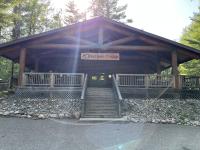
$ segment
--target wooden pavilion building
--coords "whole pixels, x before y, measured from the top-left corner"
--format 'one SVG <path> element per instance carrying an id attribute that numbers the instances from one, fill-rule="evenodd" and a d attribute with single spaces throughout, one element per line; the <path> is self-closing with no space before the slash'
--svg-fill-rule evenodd
<path id="1" fill-rule="evenodd" d="M 61 28 L 20 39 L 6 43 L 0 45 L 0 56 L 7 58 L 20 65 L 19 69 L 18 84 L 19 89 L 51 90 L 66 89 L 70 87 L 79 88 L 81 92 L 81 99 L 99 99 L 96 97 L 101 97 L 106 95 L 112 97 L 112 93 L 116 93 L 116 99 L 121 100 L 123 99 L 122 93 L 128 91 L 133 94 L 135 89 L 142 91 L 144 89 L 163 89 L 163 88 L 180 90 L 184 88 L 192 88 L 199 89 L 200 82 L 200 78 L 196 77 L 192 77 L 180 76 L 178 70 L 178 65 L 191 60 L 200 58 L 200 51 L 196 49 L 189 47 L 167 39 L 106 18 L 100 17 L 78 23 Z M 172 75 L 162 75 L 160 72 L 171 67 Z"/>

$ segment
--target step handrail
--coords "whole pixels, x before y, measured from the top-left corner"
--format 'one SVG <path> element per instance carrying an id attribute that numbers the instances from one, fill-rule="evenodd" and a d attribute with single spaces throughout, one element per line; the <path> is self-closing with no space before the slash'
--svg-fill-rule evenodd
<path id="1" fill-rule="evenodd" d="M 113 83 L 114 92 L 116 92 L 117 98 L 118 112 L 119 117 L 121 117 L 121 103 L 123 99 L 121 95 L 121 93 L 117 83 L 116 79 L 114 75 L 112 75 Z"/>
<path id="2" fill-rule="evenodd" d="M 120 93 L 119 86 L 118 87 L 117 83 L 116 79 L 114 75 L 112 75 L 114 85 L 115 91 L 116 89 L 117 96 L 120 101 L 122 100 L 121 91 Z"/>
<path id="3" fill-rule="evenodd" d="M 81 94 L 81 109 L 82 107 L 81 112 L 81 116 L 83 116 L 85 112 L 85 98 L 87 86 L 88 75 L 86 74 L 84 79 L 83 86 Z"/>
<path id="4" fill-rule="evenodd" d="M 87 76 L 89 75 L 86 74 L 84 79 L 82 91 L 81 96 L 81 100 L 84 100 L 85 99 L 85 95 L 87 87 Z"/>

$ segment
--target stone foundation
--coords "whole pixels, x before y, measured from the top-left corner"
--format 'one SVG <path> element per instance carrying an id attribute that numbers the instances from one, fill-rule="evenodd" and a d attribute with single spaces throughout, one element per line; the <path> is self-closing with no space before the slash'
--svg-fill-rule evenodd
<path id="1" fill-rule="evenodd" d="M 143 122 L 164 123 L 172 123 L 188 125 L 200 125 L 200 101 L 198 100 L 189 99 L 183 100 L 176 99 L 172 100 L 156 99 L 146 99 L 148 100 L 140 99 L 125 99 L 123 103 L 123 115 L 127 116 L 127 120 L 128 119 L 135 122 Z"/>
<path id="2" fill-rule="evenodd" d="M 10 116 L 23 117 L 39 119 L 52 118 L 74 118 L 78 116 L 77 114 L 80 114 L 81 110 L 81 103 L 80 99 L 18 99 L 6 98 L 8 99 L 4 99 L 0 100 L 0 115 L 6 116 Z"/>

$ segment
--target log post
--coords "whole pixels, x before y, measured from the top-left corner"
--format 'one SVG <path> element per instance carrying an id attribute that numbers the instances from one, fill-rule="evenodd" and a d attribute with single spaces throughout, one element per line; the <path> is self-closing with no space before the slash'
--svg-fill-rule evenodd
<path id="1" fill-rule="evenodd" d="M 35 62 L 34 67 L 35 72 L 38 72 L 39 70 L 39 58 L 35 58 Z"/>
<path id="2" fill-rule="evenodd" d="M 103 28 L 101 28 L 99 29 L 98 38 L 98 42 L 99 46 L 102 46 L 104 41 L 104 38 L 103 40 L 104 36 L 103 34 L 104 34 Z"/>
<path id="3" fill-rule="evenodd" d="M 22 86 L 23 84 L 23 74 L 25 70 L 26 58 L 26 48 L 22 48 L 20 51 L 19 62 L 19 75 L 18 82 L 18 86 Z"/>
<path id="4" fill-rule="evenodd" d="M 53 88 L 54 86 L 54 74 L 52 72 L 50 75 L 50 87 Z"/>
<path id="5" fill-rule="evenodd" d="M 178 52 L 174 50 L 173 52 L 172 50 L 172 74 L 174 77 L 174 88 L 177 89 L 179 88 L 179 81 L 178 68 L 177 53 Z"/>
<path id="6" fill-rule="evenodd" d="M 14 72 L 14 61 L 12 61 L 11 64 L 11 76 L 9 84 L 9 88 L 12 89 L 13 88 L 14 76 L 13 78 Z"/>
<path id="7" fill-rule="evenodd" d="M 144 82 L 146 90 L 147 89 L 149 88 L 149 76 L 147 75 L 144 76 Z"/>
<path id="8" fill-rule="evenodd" d="M 157 64 L 157 74 L 160 75 L 161 73 L 161 67 L 160 60 Z"/>

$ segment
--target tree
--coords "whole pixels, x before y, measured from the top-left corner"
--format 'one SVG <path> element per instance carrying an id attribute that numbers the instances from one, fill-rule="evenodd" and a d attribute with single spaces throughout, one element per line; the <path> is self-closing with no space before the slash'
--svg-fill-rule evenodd
<path id="1" fill-rule="evenodd" d="M 112 19 L 117 21 L 121 21 L 121 20 L 126 18 L 126 13 L 127 5 L 123 5 L 119 6 L 119 4 L 118 6 L 119 0 L 92 0 L 90 8 L 91 8 L 91 11 L 92 17 L 101 16 L 108 17 L 106 18 Z M 128 18 L 129 22 L 131 22 L 130 18 L 129 20 Z"/>
<path id="2" fill-rule="evenodd" d="M 22 1 L 20 0 L 14 0 L 10 1 L 6 0 L 0 0 L 0 42 L 4 42 L 8 40 L 9 38 L 9 36 L 7 36 L 9 32 L 8 26 L 9 27 L 13 22 L 11 21 L 15 18 L 17 18 L 17 15 L 15 13 L 11 13 L 13 8 L 14 7 L 20 3 Z"/>
<path id="3" fill-rule="evenodd" d="M 28 36 L 46 31 L 52 29 L 57 28 L 62 26 L 61 22 L 60 14 L 59 12 L 55 12 L 50 6 L 50 1 L 48 0 L 27 0 L 22 3 L 17 5 L 13 8 L 13 13 L 17 15 L 17 17 L 12 20 L 13 24 L 12 29 L 11 39 L 13 39 L 14 40 L 20 38 L 18 37 Z"/>
<path id="4" fill-rule="evenodd" d="M 13 25 L 11 39 L 14 40 L 18 39 L 21 35 L 21 29 L 22 21 L 21 17 L 22 5 L 20 4 L 16 5 L 15 5 L 13 9 L 13 14 L 17 15 L 15 16 L 17 17 L 14 17 L 12 21 Z"/>
<path id="5" fill-rule="evenodd" d="M 198 49 L 200 49 L 200 6 L 199 8 L 199 12 L 195 13 L 193 17 L 190 19 L 192 20 L 191 24 L 187 27 L 185 29 L 182 36 L 180 41 L 184 44 L 195 48 Z M 200 60 L 194 60 L 187 62 L 181 65 L 179 69 L 181 74 L 192 75 L 200 75 Z"/>
<path id="6" fill-rule="evenodd" d="M 55 28 L 59 28 L 63 26 L 62 15 L 61 16 L 62 12 L 61 10 L 52 15 L 52 19 L 53 18 L 50 24 L 48 24 L 49 28 L 51 29 Z"/>
<path id="7" fill-rule="evenodd" d="M 27 36 L 46 31 L 47 30 L 49 30 L 48 23 L 50 23 L 50 21 L 48 17 L 48 14 L 51 13 L 50 4 L 49 0 L 27 0 L 24 4 L 23 12 L 22 17 L 23 25 L 22 32 L 22 36 Z"/>
<path id="8" fill-rule="evenodd" d="M 4 42 L 10 40 L 15 40 L 23 36 L 26 36 L 31 35 L 45 31 L 51 29 L 56 28 L 61 26 L 60 21 L 60 19 L 57 12 L 54 15 L 54 10 L 50 8 L 50 4 L 49 0 L 27 0 L 22 3 L 19 2 L 23 0 L 0 0 L 0 41 Z M 9 79 L 11 72 L 11 61 L 8 60 L 4 58 L 0 57 L 0 78 L 5 79 Z M 16 73 L 18 69 L 18 65 L 15 65 L 15 73 Z"/>
<path id="9" fill-rule="evenodd" d="M 10 27 L 14 25 L 14 26 L 16 25 L 17 26 L 16 22 L 13 20 L 17 20 L 18 16 L 17 13 L 18 9 L 16 6 L 20 4 L 21 0 L 0 0 L 0 42 L 5 42 L 9 40 L 10 40 L 11 31 L 10 33 Z M 7 80 L 10 78 L 11 72 L 11 61 L 2 57 L 0 57 L 0 79 Z M 15 75 L 18 69 L 18 66 L 16 65 L 15 64 L 14 71 L 14 73 Z M 12 12 L 12 9 L 14 13 L 10 13 Z M 15 35 L 17 35 L 16 33 Z M 15 39 L 14 37 L 13 39 Z M 17 27 L 16 28 L 17 30 Z"/>
<path id="10" fill-rule="evenodd" d="M 11 72 L 12 62 L 9 60 L 5 58 L 1 57 L 0 58 L 0 79 L 5 80 L 9 80 L 11 76 Z M 18 64 L 14 64 L 14 68 L 13 72 L 14 70 L 13 74 L 15 78 L 18 74 L 19 66 Z"/>
<path id="11" fill-rule="evenodd" d="M 66 25 L 70 25 L 71 24 L 76 23 L 83 19 L 83 15 L 77 7 L 74 1 L 75 0 L 69 0 L 66 4 L 65 12 L 63 13 L 65 13 L 64 22 Z"/>

